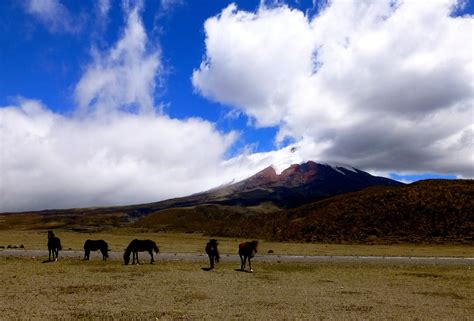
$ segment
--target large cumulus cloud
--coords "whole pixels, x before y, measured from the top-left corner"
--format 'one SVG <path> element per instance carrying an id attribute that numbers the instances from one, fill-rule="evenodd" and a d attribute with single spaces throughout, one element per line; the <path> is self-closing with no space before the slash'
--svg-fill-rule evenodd
<path id="1" fill-rule="evenodd" d="M 250 116 L 257 126 L 279 126 L 277 142 L 289 137 L 299 142 L 312 142 L 315 146 L 311 157 L 322 160 L 331 160 L 381 172 L 396 171 L 407 173 L 427 172 L 450 173 L 466 177 L 474 177 L 473 136 L 473 76 L 472 16 L 453 17 L 451 12 L 463 3 L 447 0 L 427 1 L 331 1 L 324 10 L 312 18 L 298 10 L 286 6 L 268 7 L 262 6 L 255 12 L 239 11 L 236 5 L 231 5 L 205 23 L 206 41 L 206 55 L 199 68 L 194 71 L 192 78 L 195 88 L 203 95 L 213 100 L 228 104 Z"/>
<path id="2" fill-rule="evenodd" d="M 177 120 L 162 116 L 153 116 L 125 113 L 118 113 L 109 117 L 68 118 L 51 112 L 37 101 L 23 100 L 16 106 L 0 108 L 1 129 L 0 138 L 2 142 L 0 211 L 126 204 L 149 201 L 193 193 L 198 189 L 207 189 L 220 184 L 216 166 L 221 161 L 234 138 L 234 134 L 221 134 L 208 122 L 197 119 Z"/>

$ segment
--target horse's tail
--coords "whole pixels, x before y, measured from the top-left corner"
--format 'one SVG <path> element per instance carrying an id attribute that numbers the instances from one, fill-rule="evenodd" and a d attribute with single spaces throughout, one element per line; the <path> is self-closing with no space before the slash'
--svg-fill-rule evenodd
<path id="1" fill-rule="evenodd" d="M 155 253 L 159 253 L 159 247 L 155 244 L 157 243 L 153 242 L 153 251 L 154 249 Z"/>
<path id="2" fill-rule="evenodd" d="M 220 259 L 219 251 L 216 249 L 216 262 L 218 263 Z"/>
<path id="3" fill-rule="evenodd" d="M 59 238 L 56 240 L 58 240 L 57 243 L 57 248 L 58 250 L 62 250 L 62 246 Z"/>

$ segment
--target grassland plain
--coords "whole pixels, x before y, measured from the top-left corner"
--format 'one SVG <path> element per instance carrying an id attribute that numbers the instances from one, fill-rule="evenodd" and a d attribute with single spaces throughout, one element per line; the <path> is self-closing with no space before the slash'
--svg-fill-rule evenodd
<path id="1" fill-rule="evenodd" d="M 376 244 L 372 245 L 358 244 L 342 244 L 271 242 L 260 240 L 259 247 L 259 254 L 265 254 L 271 249 L 275 255 L 357 255 L 364 256 L 368 255 L 381 256 L 409 256 L 474 257 L 474 245 L 426 244 L 394 244 L 390 245 Z M 123 251 L 134 238 L 155 240 L 160 247 L 160 251 L 167 253 L 203 253 L 205 244 L 210 238 L 198 233 L 149 232 L 142 229 L 118 228 L 100 232 L 88 233 L 65 230 L 55 230 L 55 234 L 60 238 L 64 249 L 83 250 L 83 245 L 86 239 L 103 239 L 107 241 L 112 251 Z M 26 250 L 47 250 L 47 230 L 0 230 L 0 247 L 8 247 L 8 245 L 23 245 Z M 238 244 L 246 239 L 223 237 L 218 237 L 220 252 L 224 254 L 236 254 Z"/>
<path id="2" fill-rule="evenodd" d="M 474 313 L 474 278 L 472 265 L 399 265 L 395 264 L 255 262 L 255 273 L 242 273 L 234 270 L 239 266 L 234 262 L 221 262 L 216 270 L 208 272 L 202 270 L 207 264 L 200 262 L 158 260 L 154 265 L 125 266 L 119 261 L 102 262 L 96 255 L 91 262 L 84 262 L 77 258 L 62 258 L 59 262 L 42 264 L 42 257 L 26 258 L 2 256 L 0 260 L 0 280 L 2 287 L 0 294 L 0 319 L 95 319 L 224 320 L 286 320 L 290 319 L 319 320 L 391 320 L 471 320 Z M 263 255 L 270 249 L 281 255 L 369 255 L 392 256 L 474 256 L 473 246 L 449 245 L 371 245 L 276 243 L 261 241 L 259 251 Z M 55 230 L 65 249 L 81 250 L 85 239 L 106 239 L 112 250 L 121 251 L 133 238 L 149 238 L 157 241 L 163 252 L 201 253 L 208 237 L 195 233 L 152 233 L 138 229 L 116 229 L 93 233 L 82 233 L 65 230 Z M 2 230 L 0 234 L 0 246 L 23 244 L 27 250 L 46 250 L 46 230 Z M 221 253 L 235 254 L 240 239 L 219 237 Z"/>
<path id="3" fill-rule="evenodd" d="M 472 266 L 443 265 L 343 264 L 319 263 L 315 264 L 291 263 L 257 263 L 254 273 L 237 272 L 235 263 L 220 263 L 214 271 L 202 271 L 203 262 L 159 261 L 152 265 L 148 264 L 124 266 L 120 261 L 84 261 L 68 258 L 52 263 L 43 263 L 37 259 L 12 257 L 0 257 L 0 282 L 2 286 L 0 293 L 0 319 L 43 319 L 47 320 L 66 319 L 181 320 L 418 320 L 471 320 L 474 313 L 474 278 Z"/>

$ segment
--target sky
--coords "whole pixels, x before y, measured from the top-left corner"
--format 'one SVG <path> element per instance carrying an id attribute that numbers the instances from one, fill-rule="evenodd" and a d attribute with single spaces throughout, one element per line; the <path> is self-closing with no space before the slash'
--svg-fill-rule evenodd
<path id="1" fill-rule="evenodd" d="M 474 178 L 474 2 L 462 0 L 353 0 L 281 0 L 277 1 L 177 0 L 6 0 L 0 2 L 0 212 L 132 204 L 156 201 L 195 193 L 243 179 L 270 165 L 280 171 L 291 164 L 310 160 L 355 167 L 373 174 L 408 182 L 430 178 Z"/>

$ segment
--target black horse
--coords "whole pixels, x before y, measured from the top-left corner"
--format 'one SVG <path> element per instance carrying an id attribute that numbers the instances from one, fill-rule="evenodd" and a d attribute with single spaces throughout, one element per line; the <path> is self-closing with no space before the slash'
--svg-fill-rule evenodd
<path id="1" fill-rule="evenodd" d="M 59 250 L 63 250 L 59 238 L 55 237 L 53 231 L 49 230 L 48 233 L 48 245 L 49 257 L 49 261 L 53 261 L 51 260 L 57 261 L 59 252 Z"/>
<path id="2" fill-rule="evenodd" d="M 107 242 L 103 240 L 86 240 L 84 244 L 84 252 L 85 250 L 84 260 L 90 260 L 90 252 L 100 250 L 103 256 L 103 260 L 105 261 L 108 257 L 108 251 L 109 251 Z"/>
<path id="3" fill-rule="evenodd" d="M 142 252 L 146 251 L 150 254 L 151 258 L 151 265 L 154 261 L 153 254 L 153 250 L 155 253 L 159 253 L 159 249 L 155 242 L 151 240 L 143 240 L 133 239 L 135 240 L 131 241 L 125 252 L 123 257 L 125 265 L 128 265 L 130 260 L 130 253 L 134 254 L 133 255 L 133 259 L 132 264 L 135 264 L 135 258 L 137 262 L 137 264 L 139 264 L 138 256 L 138 252 Z"/>
<path id="4" fill-rule="evenodd" d="M 218 249 L 217 247 L 218 243 L 216 239 L 210 239 L 209 242 L 207 242 L 205 250 L 208 256 L 209 256 L 210 264 L 210 269 L 212 269 L 214 268 L 214 264 L 215 262 L 218 263 L 220 258 Z"/>
<path id="5" fill-rule="evenodd" d="M 245 270 L 246 261 L 248 257 L 248 260 L 250 272 L 254 272 L 253 271 L 251 264 L 251 260 L 257 252 L 258 243 L 259 242 L 255 240 L 251 242 L 247 242 L 239 244 L 239 254 L 241 261 L 241 271 Z"/>

